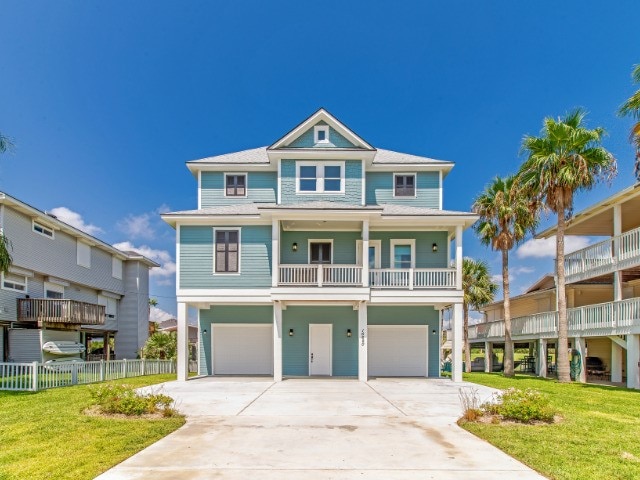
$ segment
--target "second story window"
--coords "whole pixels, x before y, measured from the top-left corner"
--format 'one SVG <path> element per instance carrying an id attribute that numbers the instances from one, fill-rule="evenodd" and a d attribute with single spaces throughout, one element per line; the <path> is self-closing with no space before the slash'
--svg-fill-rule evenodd
<path id="1" fill-rule="evenodd" d="M 24 276 L 11 273 L 3 273 L 2 276 L 2 288 L 6 290 L 10 290 L 20 292 L 27 292 L 27 278 Z"/>
<path id="2" fill-rule="evenodd" d="M 225 196 L 230 197 L 246 197 L 247 193 L 246 187 L 246 183 L 247 178 L 246 174 L 225 174 Z"/>
<path id="3" fill-rule="evenodd" d="M 34 221 L 33 222 L 33 231 L 39 234 L 53 239 L 54 237 L 54 230 L 38 222 Z"/>
<path id="4" fill-rule="evenodd" d="M 214 229 L 215 242 L 214 273 L 239 273 L 240 269 L 240 251 L 239 247 L 240 241 L 240 230 L 220 230 Z"/>
<path id="5" fill-rule="evenodd" d="M 298 162 L 297 177 L 297 193 L 344 193 L 344 164 L 340 162 L 323 163 L 317 162 Z"/>
<path id="6" fill-rule="evenodd" d="M 416 177 L 415 174 L 405 175 L 396 174 L 394 177 L 394 197 L 416 197 L 415 181 Z"/>

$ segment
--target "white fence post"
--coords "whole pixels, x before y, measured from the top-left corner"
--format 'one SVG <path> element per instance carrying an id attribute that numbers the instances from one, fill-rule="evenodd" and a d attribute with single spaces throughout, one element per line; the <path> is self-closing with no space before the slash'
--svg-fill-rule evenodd
<path id="1" fill-rule="evenodd" d="M 100 381 L 104 381 L 105 379 L 105 371 L 106 365 L 105 367 L 105 362 L 102 358 L 102 360 L 100 360 L 100 368 L 99 377 Z"/>
<path id="2" fill-rule="evenodd" d="M 34 391 L 38 391 L 38 362 L 32 362 L 32 384 L 31 389 Z"/>
<path id="3" fill-rule="evenodd" d="M 146 372 L 145 365 L 145 360 L 144 357 L 141 361 L 141 376 L 145 376 Z"/>
<path id="4" fill-rule="evenodd" d="M 122 372 L 122 378 L 127 378 L 127 369 L 128 367 L 127 362 L 127 358 L 123 359 Z"/>

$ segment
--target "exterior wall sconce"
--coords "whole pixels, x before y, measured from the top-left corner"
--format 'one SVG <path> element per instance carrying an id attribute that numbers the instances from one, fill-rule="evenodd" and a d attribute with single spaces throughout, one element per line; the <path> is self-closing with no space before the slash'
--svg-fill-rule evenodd
<path id="1" fill-rule="evenodd" d="M 436 329 L 433 329 L 432 332 L 433 336 L 434 335 L 437 333 Z"/>
<path id="2" fill-rule="evenodd" d="M 432 252 L 434 252 L 434 253 L 438 251 L 438 247 L 437 243 L 433 243 L 432 246 Z"/>
<path id="3" fill-rule="evenodd" d="M 201 332 L 205 335 L 207 334 L 207 329 L 205 329 Z"/>
<path id="4" fill-rule="evenodd" d="M 297 252 L 298 248 L 298 246 L 297 242 L 294 242 L 292 245 L 292 250 L 293 252 Z"/>
<path id="5" fill-rule="evenodd" d="M 352 332 L 351 329 L 347 329 L 347 337 L 351 337 L 352 336 Z"/>
<path id="6" fill-rule="evenodd" d="M 289 331 L 289 336 L 293 336 L 294 335 L 294 331 L 293 328 L 290 328 Z"/>

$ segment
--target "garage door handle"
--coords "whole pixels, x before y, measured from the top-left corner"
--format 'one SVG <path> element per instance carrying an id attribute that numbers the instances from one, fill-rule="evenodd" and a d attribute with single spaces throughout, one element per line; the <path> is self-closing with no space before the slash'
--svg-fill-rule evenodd
<path id="1" fill-rule="evenodd" d="M 312 353 L 311 352 L 310 359 L 311 363 L 313 363 L 314 354 Z"/>

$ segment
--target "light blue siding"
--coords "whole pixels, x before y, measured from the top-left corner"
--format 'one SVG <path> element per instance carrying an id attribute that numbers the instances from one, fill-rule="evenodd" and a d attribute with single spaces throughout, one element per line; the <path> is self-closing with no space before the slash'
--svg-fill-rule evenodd
<path id="1" fill-rule="evenodd" d="M 277 177 L 277 172 L 246 172 L 247 176 L 247 197 L 225 197 L 225 172 L 201 172 L 201 206 L 204 208 L 215 206 L 249 203 L 257 202 L 262 203 L 276 203 Z"/>
<path id="2" fill-rule="evenodd" d="M 431 306 L 369 306 L 367 312 L 368 319 L 367 321 L 368 325 L 428 325 L 428 377 L 438 377 L 440 372 L 439 357 L 440 339 L 438 334 L 439 328 L 439 316 L 437 311 Z M 431 333 L 435 330 L 436 334 Z"/>
<path id="3" fill-rule="evenodd" d="M 360 232 L 321 232 L 317 231 L 313 232 L 286 231 L 281 233 L 281 264 L 309 264 L 308 239 L 333 239 L 333 264 L 356 264 L 356 241 L 361 238 Z M 299 249 L 295 252 L 292 251 L 292 245 L 295 241 Z"/>
<path id="4" fill-rule="evenodd" d="M 271 286 L 271 226 L 245 226 L 241 228 L 240 263 L 240 274 L 213 274 L 213 226 L 181 226 L 180 231 L 180 269 L 179 276 L 180 288 L 202 289 L 217 288 L 255 288 Z"/>
<path id="5" fill-rule="evenodd" d="M 366 201 L 367 205 L 385 204 L 400 204 L 439 209 L 439 172 L 417 172 L 417 180 L 416 197 L 394 197 L 394 176 L 393 172 L 368 172 L 366 175 Z"/>
<path id="6" fill-rule="evenodd" d="M 358 376 L 358 357 L 357 312 L 350 307 L 300 307 L 292 306 L 283 311 L 283 343 L 283 376 L 305 376 L 309 375 L 308 363 L 309 359 L 309 324 L 332 324 L 332 376 Z M 289 329 L 294 329 L 294 336 L 288 336 Z M 352 337 L 347 337 L 347 329 L 351 329 Z"/>
<path id="7" fill-rule="evenodd" d="M 213 375 L 212 365 L 211 338 L 212 324 L 222 323 L 229 324 L 264 323 L 273 323 L 273 306 L 215 306 L 210 309 L 201 309 L 199 319 L 199 335 L 200 375 Z M 204 329 L 208 330 L 206 334 L 203 333 Z"/>
<path id="8" fill-rule="evenodd" d="M 342 148 L 356 148 L 356 146 L 350 142 L 343 136 L 330 126 L 329 129 L 329 144 L 314 144 L 314 127 L 317 125 L 327 125 L 325 121 L 320 121 L 293 141 L 287 148 L 307 148 L 318 147 L 325 148 L 329 147 Z"/>
<path id="9" fill-rule="evenodd" d="M 288 204 L 315 201 L 324 201 L 341 202 L 359 205 L 362 203 L 362 162 L 359 160 L 345 160 L 345 194 L 296 194 L 296 160 L 290 160 L 286 159 L 281 161 L 281 204 Z M 318 160 L 319 164 L 323 161 Z"/>
<path id="10" fill-rule="evenodd" d="M 416 239 L 415 251 L 416 257 L 415 264 L 416 268 L 444 268 L 448 267 L 447 246 L 448 248 L 447 233 L 443 231 L 431 232 L 388 232 L 370 231 L 370 240 L 381 240 L 381 268 L 391 268 L 390 251 L 391 239 Z M 433 243 L 438 244 L 438 251 L 434 253 L 432 250 Z"/>

